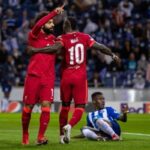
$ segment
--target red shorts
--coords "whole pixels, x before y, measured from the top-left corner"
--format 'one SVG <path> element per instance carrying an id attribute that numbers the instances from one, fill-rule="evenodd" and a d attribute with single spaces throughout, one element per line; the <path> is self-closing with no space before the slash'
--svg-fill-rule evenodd
<path id="1" fill-rule="evenodd" d="M 77 73 L 72 73 L 68 71 L 69 72 L 63 73 L 63 74 L 61 82 L 60 92 L 61 94 L 61 100 L 64 102 L 71 102 L 72 98 L 74 101 L 75 105 L 80 104 L 86 104 L 87 102 L 87 92 L 88 92 L 86 75 L 79 74 L 76 72 Z"/>
<path id="2" fill-rule="evenodd" d="M 46 101 L 53 102 L 54 90 L 54 79 L 44 78 L 33 75 L 27 75 L 26 79 L 25 80 L 24 91 L 23 98 L 23 102 L 26 104 L 34 104 L 39 103 L 43 101 Z"/>

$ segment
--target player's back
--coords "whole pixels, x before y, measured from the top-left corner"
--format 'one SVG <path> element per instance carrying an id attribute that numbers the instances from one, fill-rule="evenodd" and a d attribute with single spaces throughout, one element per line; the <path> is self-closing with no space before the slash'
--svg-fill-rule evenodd
<path id="1" fill-rule="evenodd" d="M 95 42 L 93 38 L 92 38 L 87 34 L 79 32 L 72 32 L 65 34 L 61 36 L 60 37 L 61 42 L 63 43 L 64 49 L 63 53 L 64 57 L 64 63 L 63 61 L 64 69 L 73 68 L 82 68 L 85 72 L 86 70 L 86 57 L 87 49 Z"/>

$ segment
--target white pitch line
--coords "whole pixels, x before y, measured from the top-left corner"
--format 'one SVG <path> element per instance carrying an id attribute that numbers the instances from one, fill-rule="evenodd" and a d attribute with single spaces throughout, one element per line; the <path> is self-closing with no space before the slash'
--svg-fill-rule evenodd
<path id="1" fill-rule="evenodd" d="M 16 129 L 12 130 L 14 129 L 2 130 L 0 128 L 0 134 L 8 133 L 13 132 L 21 132 L 21 129 L 19 130 L 20 129 Z M 150 137 L 150 134 L 136 133 L 124 132 L 122 134 L 128 135 L 132 135 L 135 136 L 133 135 L 139 136 L 143 136 Z M 31 129 L 28 131 L 33 132 L 37 132 L 37 129 Z"/>
<path id="2" fill-rule="evenodd" d="M 150 134 L 137 133 L 135 133 L 123 132 L 123 134 L 130 135 L 145 136 L 150 137 Z"/>

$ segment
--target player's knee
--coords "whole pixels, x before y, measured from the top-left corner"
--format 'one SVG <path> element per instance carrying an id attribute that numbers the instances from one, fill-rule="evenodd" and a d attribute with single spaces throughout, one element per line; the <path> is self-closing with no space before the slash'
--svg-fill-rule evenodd
<path id="1" fill-rule="evenodd" d="M 72 103 L 68 102 L 62 102 L 62 106 L 65 107 L 70 107 L 70 104 Z"/>
<path id="2" fill-rule="evenodd" d="M 93 131 L 89 129 L 83 129 L 82 132 L 83 136 L 87 138 L 87 139 L 96 140 L 97 140 L 98 137 L 96 133 Z"/>
<path id="3" fill-rule="evenodd" d="M 48 101 L 44 101 L 41 103 L 41 107 L 50 107 L 51 105 L 52 104 Z"/>
<path id="4" fill-rule="evenodd" d="M 27 113 L 31 113 L 33 108 L 33 105 L 24 105 L 23 107 L 23 111 Z"/>
<path id="5" fill-rule="evenodd" d="M 82 117 L 83 114 L 85 110 L 86 109 L 82 106 L 84 105 L 77 105 L 79 106 L 75 106 L 75 112 L 76 112 L 81 115 L 79 116 Z M 82 118 L 80 118 L 80 119 L 81 119 Z"/>
<path id="6" fill-rule="evenodd" d="M 51 103 L 47 101 L 43 101 L 41 104 L 41 112 L 48 112 L 49 114 L 50 111 Z"/>
<path id="7" fill-rule="evenodd" d="M 87 138 L 87 136 L 89 133 L 89 129 L 84 128 L 83 127 L 81 131 L 85 138 L 86 136 Z"/>
<path id="8" fill-rule="evenodd" d="M 47 107 L 41 107 L 41 112 L 46 112 L 50 113 L 50 107 L 49 106 Z"/>
<path id="9" fill-rule="evenodd" d="M 75 108 L 81 108 L 85 109 L 85 104 L 75 104 Z"/>

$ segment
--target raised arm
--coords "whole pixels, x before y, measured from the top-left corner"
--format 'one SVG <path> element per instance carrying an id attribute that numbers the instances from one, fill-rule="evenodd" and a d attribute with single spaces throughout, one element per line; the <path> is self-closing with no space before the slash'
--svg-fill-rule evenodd
<path id="1" fill-rule="evenodd" d="M 51 19 L 57 15 L 63 12 L 63 7 L 59 7 L 57 8 L 51 12 L 47 15 L 40 19 L 34 26 L 32 30 L 32 34 L 35 36 L 37 36 L 39 33 L 43 25 L 49 21 Z"/>
<path id="2" fill-rule="evenodd" d="M 101 52 L 112 57 L 112 58 L 116 63 L 120 63 L 120 61 L 121 61 L 119 57 L 112 52 L 110 48 L 109 48 L 104 45 L 97 42 L 95 42 L 92 46 L 91 48 L 93 48 L 100 51 Z"/>
<path id="3" fill-rule="evenodd" d="M 124 122 L 128 121 L 127 120 L 127 113 L 122 113 L 119 119 L 117 120 L 120 120 Z"/>
<path id="4" fill-rule="evenodd" d="M 59 53 L 63 46 L 61 43 L 62 42 L 57 42 L 53 45 L 42 48 L 40 48 L 28 47 L 28 54 L 31 55 L 35 54 L 36 53 Z"/>
<path id="5" fill-rule="evenodd" d="M 118 119 L 119 120 L 125 122 L 127 121 L 127 119 L 128 107 L 124 107 L 122 110 L 122 113 Z"/>

